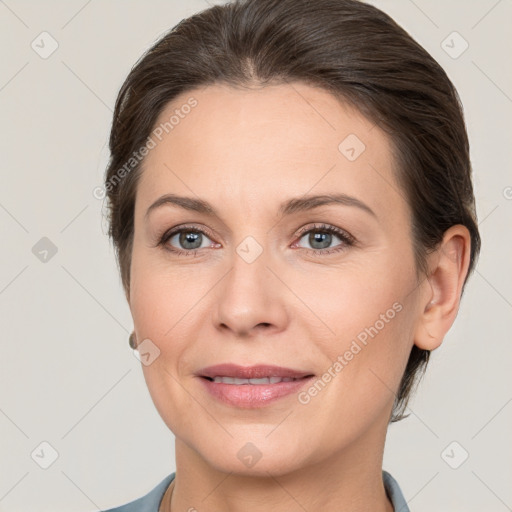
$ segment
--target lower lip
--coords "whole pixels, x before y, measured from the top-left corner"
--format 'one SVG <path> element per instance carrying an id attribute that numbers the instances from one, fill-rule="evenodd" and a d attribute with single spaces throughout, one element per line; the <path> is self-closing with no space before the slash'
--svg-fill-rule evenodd
<path id="1" fill-rule="evenodd" d="M 292 381 L 269 384 L 246 384 L 242 385 L 219 383 L 211 381 L 203 377 L 199 377 L 210 394 L 219 400 L 230 405 L 242 408 L 257 408 L 262 407 L 279 399 L 297 392 L 314 378 L 311 376 Z"/>

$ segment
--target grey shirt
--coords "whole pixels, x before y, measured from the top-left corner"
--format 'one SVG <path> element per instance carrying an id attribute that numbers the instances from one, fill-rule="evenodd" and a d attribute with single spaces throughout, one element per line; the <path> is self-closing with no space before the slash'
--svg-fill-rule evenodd
<path id="1" fill-rule="evenodd" d="M 175 472 L 166 477 L 154 488 L 144 496 L 138 499 L 121 506 L 103 511 L 104 512 L 158 512 L 159 507 L 166 490 L 173 480 L 175 476 Z M 397 481 L 387 471 L 382 471 L 384 486 L 387 494 L 394 507 L 394 512 L 411 512 L 405 500 Z"/>

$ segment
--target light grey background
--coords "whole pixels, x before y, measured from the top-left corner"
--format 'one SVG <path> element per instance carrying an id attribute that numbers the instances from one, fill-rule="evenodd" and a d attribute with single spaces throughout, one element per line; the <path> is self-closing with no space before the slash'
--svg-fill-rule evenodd
<path id="1" fill-rule="evenodd" d="M 50 1 L 0 0 L 0 54 L 1 164 L 0 219 L 1 232 L 0 277 L 1 352 L 0 357 L 0 511 L 91 511 L 116 506 L 144 495 L 174 469 L 174 439 L 156 411 L 143 378 L 141 365 L 127 344 L 133 325 L 102 218 L 102 202 L 93 197 L 92 190 L 101 183 L 108 156 L 107 141 L 115 97 L 129 70 L 142 53 L 181 19 L 209 6 L 205 0 L 100 1 L 96 0 Z M 383 466 L 397 479 L 413 512 L 512 511 L 512 411 L 511 360 L 512 280 L 511 276 L 512 160 L 512 73 L 510 68 L 512 5 L 511 0 L 374 0 L 374 4 L 390 14 L 438 60 L 458 88 L 464 107 L 470 137 L 479 222 L 483 243 L 479 264 L 469 283 L 455 324 L 432 358 L 427 374 L 409 408 L 410 418 L 390 427 Z M 31 250 L 45 236 L 58 248 L 56 254 L 43 263 Z M 30 45 L 34 40 L 40 51 L 51 49 L 51 39 L 40 40 L 45 30 L 59 43 L 56 51 L 44 60 Z M 51 462 L 51 449 L 42 442 L 49 443 L 59 456 L 46 470 L 39 465 Z M 457 59 L 450 56 L 464 48 L 455 31 L 470 45 Z M 457 469 L 450 468 L 465 452 L 470 457 Z"/>

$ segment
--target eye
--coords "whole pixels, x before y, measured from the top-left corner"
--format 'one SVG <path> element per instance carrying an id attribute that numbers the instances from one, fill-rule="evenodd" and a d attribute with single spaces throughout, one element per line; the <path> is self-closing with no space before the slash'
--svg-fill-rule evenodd
<path id="1" fill-rule="evenodd" d="M 194 227 L 181 226 L 165 233 L 161 238 L 159 242 L 164 248 L 179 255 L 195 256 L 200 249 L 207 247 L 211 247 L 213 243 L 206 243 L 209 239 L 205 230 Z"/>
<path id="2" fill-rule="evenodd" d="M 163 246 L 165 250 L 176 254 L 179 256 L 196 256 L 200 249 L 211 247 L 220 247 L 220 245 L 211 241 L 209 232 L 203 228 L 199 228 L 194 226 L 180 226 L 165 233 L 159 240 L 158 245 Z M 350 234 L 343 230 L 334 226 L 323 224 L 308 226 L 299 232 L 300 240 L 305 239 L 312 247 L 312 249 L 304 248 L 315 255 L 325 255 L 342 251 L 355 244 L 356 240 Z M 333 240 L 333 236 L 342 241 L 337 246 L 331 247 Z"/>
<path id="3" fill-rule="evenodd" d="M 341 251 L 355 244 L 355 240 L 351 235 L 337 227 L 323 224 L 305 228 L 298 234 L 302 237 L 299 241 L 305 239 L 312 247 L 312 249 L 305 249 L 315 254 L 328 254 Z M 330 247 L 333 241 L 333 235 L 343 242 L 334 247 L 335 248 Z"/>

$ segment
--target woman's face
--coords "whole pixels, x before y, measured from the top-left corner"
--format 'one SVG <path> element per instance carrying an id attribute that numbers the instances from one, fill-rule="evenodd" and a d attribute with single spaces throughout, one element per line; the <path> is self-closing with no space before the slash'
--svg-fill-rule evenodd
<path id="1" fill-rule="evenodd" d="M 369 454 L 383 442 L 393 401 L 408 359 L 421 306 L 412 250 L 410 210 L 394 177 L 390 141 L 379 128 L 323 90 L 297 83 L 245 91 L 217 84 L 182 95 L 164 110 L 156 126 L 176 115 L 172 124 L 155 132 L 137 190 L 131 274 L 130 306 L 143 361 L 144 377 L 157 410 L 179 442 L 203 462 L 222 471 L 252 474 L 283 474 L 342 453 Z M 200 370 L 226 362 L 245 367 L 272 364 L 315 376 L 290 384 L 247 384 L 207 383 Z M 147 211 L 154 202 L 168 193 L 208 203 L 214 213 L 185 208 L 168 201 Z M 311 196 L 343 196 L 355 198 L 321 205 L 304 201 Z M 266 401 L 277 389 L 289 392 L 283 396 Z M 214 394 L 215 389 L 224 389 L 225 401 Z M 255 400 L 245 399 L 254 392 Z"/>

